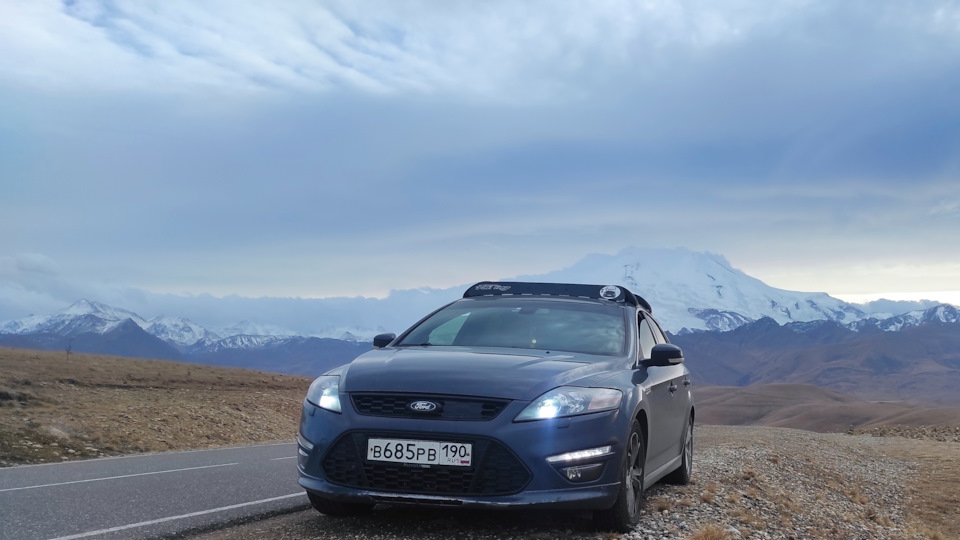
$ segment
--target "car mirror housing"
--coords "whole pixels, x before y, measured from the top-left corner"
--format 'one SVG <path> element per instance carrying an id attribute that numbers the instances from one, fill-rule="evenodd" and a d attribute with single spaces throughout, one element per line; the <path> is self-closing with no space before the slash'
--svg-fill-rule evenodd
<path id="1" fill-rule="evenodd" d="M 387 346 L 396 339 L 396 334 L 392 333 L 377 334 L 373 339 L 373 349 L 379 349 Z"/>
<path id="2" fill-rule="evenodd" d="M 643 364 L 647 366 L 664 366 L 677 365 L 685 362 L 681 348 L 672 344 L 658 344 L 653 347 L 651 353 L 651 358 L 643 360 Z"/>

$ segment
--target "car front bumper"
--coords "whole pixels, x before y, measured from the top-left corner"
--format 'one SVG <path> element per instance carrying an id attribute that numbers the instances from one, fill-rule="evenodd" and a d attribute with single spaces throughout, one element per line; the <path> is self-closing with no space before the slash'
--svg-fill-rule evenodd
<path id="1" fill-rule="evenodd" d="M 526 403 L 512 402 L 497 418 L 487 421 L 454 421 L 380 417 L 360 415 L 346 407 L 342 414 L 330 412 L 305 401 L 300 426 L 298 450 L 299 484 L 307 490 L 321 497 L 347 502 L 364 503 L 403 503 L 448 506 L 502 508 L 535 505 L 554 508 L 604 509 L 614 505 L 620 488 L 619 470 L 624 447 L 621 435 L 628 431 L 621 411 L 610 411 L 566 418 L 521 422 L 512 422 Z M 361 453 L 352 453 L 357 469 L 370 467 L 361 450 L 367 437 L 404 438 L 414 440 L 443 440 L 481 442 L 500 447 L 517 462 L 513 465 L 525 475 L 522 485 L 479 493 L 468 490 L 448 490 L 412 485 L 408 489 L 403 483 L 387 486 L 375 480 L 334 481 L 329 473 L 334 455 L 341 452 L 345 439 L 353 437 Z M 550 462 L 546 458 L 587 449 L 609 447 L 608 453 L 596 457 Z M 572 467 L 592 471 L 583 477 L 570 479 L 567 469 Z M 473 472 L 480 474 L 484 459 L 480 457 L 473 466 Z M 448 468 L 454 475 L 462 472 L 457 468 Z M 358 470 L 356 478 L 367 478 Z M 405 475 L 409 470 L 397 470 Z"/>

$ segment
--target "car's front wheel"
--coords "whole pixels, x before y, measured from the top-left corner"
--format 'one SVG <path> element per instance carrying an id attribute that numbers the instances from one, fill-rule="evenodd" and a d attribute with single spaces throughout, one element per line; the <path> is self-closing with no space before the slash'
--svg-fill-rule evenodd
<path id="1" fill-rule="evenodd" d="M 644 434 L 638 421 L 634 419 L 627 441 L 627 445 L 621 467 L 621 483 L 617 500 L 611 508 L 594 512 L 594 519 L 595 523 L 599 529 L 625 533 L 631 531 L 639 521 L 643 502 L 644 488 L 645 444 Z"/>
<path id="2" fill-rule="evenodd" d="M 374 504 L 354 503 L 346 503 L 332 500 L 321 497 L 310 492 L 306 492 L 313 508 L 319 512 L 329 516 L 340 517 L 360 515 L 369 512 L 373 508 Z"/>

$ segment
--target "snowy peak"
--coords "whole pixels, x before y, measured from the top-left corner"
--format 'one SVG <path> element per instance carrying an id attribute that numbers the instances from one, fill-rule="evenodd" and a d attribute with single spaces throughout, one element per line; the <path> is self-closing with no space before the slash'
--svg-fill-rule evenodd
<path id="1" fill-rule="evenodd" d="M 650 302 L 656 317 L 668 330 L 676 332 L 683 329 L 724 331 L 763 317 L 770 317 L 780 324 L 796 321 L 813 320 L 851 321 L 863 318 L 866 314 L 851 305 L 822 293 L 804 293 L 773 288 L 733 267 L 723 256 L 684 249 L 646 249 L 631 247 L 612 255 L 592 254 L 569 268 L 529 279 L 553 282 L 573 282 L 624 285 Z"/>
<path id="2" fill-rule="evenodd" d="M 184 347 L 195 345 L 199 342 L 211 342 L 219 340 L 220 336 L 182 317 L 159 316 L 150 320 L 144 328 L 147 332 L 169 343 Z"/>
<path id="3" fill-rule="evenodd" d="M 956 323 L 960 322 L 960 310 L 953 306 L 948 304 L 941 304 L 941 305 L 922 311 L 922 315 L 921 319 L 923 323 L 939 322 L 946 323 Z"/>
<path id="4" fill-rule="evenodd" d="M 0 332 L 6 333 L 21 334 L 49 333 L 63 335 L 77 335 L 82 333 L 91 332 L 102 334 L 111 330 L 125 321 L 130 320 L 143 327 L 147 322 L 135 313 L 126 310 L 115 308 L 93 301 L 83 299 L 62 310 L 50 316 L 33 316 L 6 323 L 0 328 Z"/>
<path id="5" fill-rule="evenodd" d="M 850 328 L 858 331 L 870 327 L 875 327 L 885 331 L 899 331 L 907 328 L 936 323 L 960 324 L 960 310 L 950 304 L 943 304 L 923 310 L 912 311 L 899 315 L 883 319 L 871 318 L 851 323 Z"/>
<path id="6" fill-rule="evenodd" d="M 18 320 L 8 322 L 0 326 L 0 333 L 13 334 L 55 334 L 63 336 L 75 336 L 86 333 L 105 334 L 119 328 L 133 324 L 150 334 L 176 347 L 191 346 L 200 341 L 215 341 L 221 339 L 218 335 L 184 318 L 160 316 L 148 321 L 133 312 L 94 301 L 83 299 L 49 316 L 33 316 Z"/>
<path id="7" fill-rule="evenodd" d="M 98 302 L 85 299 L 81 299 L 65 309 L 59 311 L 56 315 L 61 315 L 65 317 L 74 316 L 92 315 L 104 320 L 115 321 L 122 321 L 126 319 L 131 319 L 139 324 L 147 322 L 135 313 L 122 309 L 109 306 Z"/>
<path id="8" fill-rule="evenodd" d="M 862 309 L 822 293 L 809 293 L 777 289 L 732 267 L 724 256 L 682 249 L 650 249 L 631 247 L 612 255 L 590 254 L 568 268 L 546 274 L 511 278 L 506 280 L 624 285 L 651 303 L 655 315 L 666 331 L 676 334 L 705 331 L 729 331 L 766 317 L 781 325 L 805 321 L 832 321 L 851 329 L 877 327 L 888 331 L 937 321 L 949 323 L 957 322 L 957 309 L 948 305 L 927 305 L 884 302 Z M 252 299 L 241 312 L 252 318 L 214 332 L 181 317 L 159 317 L 146 321 L 135 313 L 84 299 L 51 316 L 33 316 L 0 324 L 0 334 L 43 334 L 76 335 L 86 332 L 104 333 L 127 319 L 181 351 L 215 346 L 229 349 L 267 346 L 274 341 L 265 338 L 304 336 L 334 338 L 343 341 L 369 341 L 375 334 L 402 331 L 431 311 L 460 297 L 468 285 L 444 289 L 415 289 L 391 291 L 387 298 L 275 299 L 278 305 L 286 305 L 284 324 L 302 330 L 298 332 L 260 320 L 263 312 Z M 902 316 L 876 310 L 902 308 Z"/>
<path id="9" fill-rule="evenodd" d="M 255 323 L 248 320 L 243 320 L 238 323 L 220 330 L 219 334 L 222 336 L 235 336 L 239 335 L 256 336 L 289 336 L 298 335 L 294 331 L 272 324 Z"/>
<path id="10" fill-rule="evenodd" d="M 259 349 L 286 343 L 292 340 L 303 340 L 304 338 L 297 336 L 273 336 L 235 335 L 217 341 L 206 346 L 205 349 L 210 352 L 216 352 L 229 349 Z"/>

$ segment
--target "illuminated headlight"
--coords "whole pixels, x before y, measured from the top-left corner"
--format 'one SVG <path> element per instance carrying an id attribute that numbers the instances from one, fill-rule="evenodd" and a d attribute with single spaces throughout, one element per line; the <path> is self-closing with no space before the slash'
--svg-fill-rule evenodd
<path id="1" fill-rule="evenodd" d="M 615 409 L 619 407 L 622 397 L 622 392 L 616 389 L 602 388 L 560 387 L 547 392 L 532 402 L 516 417 L 514 421 L 525 421 L 579 415 Z"/>
<path id="2" fill-rule="evenodd" d="M 340 413 L 341 411 L 341 406 L 339 394 L 339 376 L 320 376 L 309 387 L 306 398 L 309 402 L 321 408 Z"/>

